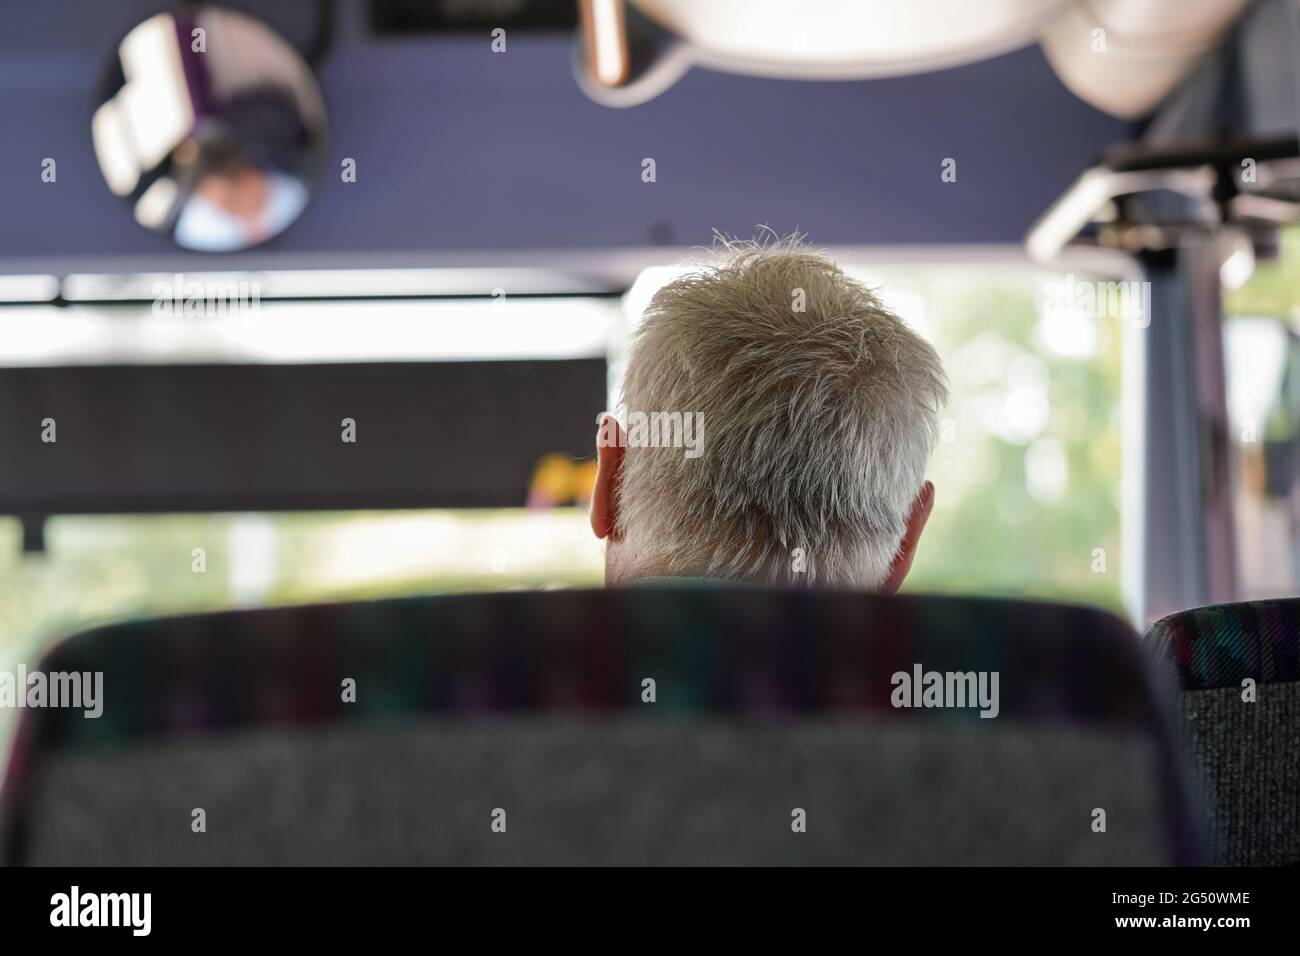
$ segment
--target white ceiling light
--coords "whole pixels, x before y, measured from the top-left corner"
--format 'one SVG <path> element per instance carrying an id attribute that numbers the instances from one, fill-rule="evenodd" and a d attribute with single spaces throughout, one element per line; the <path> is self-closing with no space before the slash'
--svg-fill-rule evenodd
<path id="1" fill-rule="evenodd" d="M 0 368 L 14 366 L 129 364 L 259 364 L 464 361 L 604 358 L 611 330 L 618 317 L 617 303 L 607 299 L 563 298 L 502 300 L 425 300 L 382 302 L 313 302 L 309 303 L 231 302 L 211 315 L 159 314 L 147 303 L 130 306 L 8 307 L 0 313 Z"/>

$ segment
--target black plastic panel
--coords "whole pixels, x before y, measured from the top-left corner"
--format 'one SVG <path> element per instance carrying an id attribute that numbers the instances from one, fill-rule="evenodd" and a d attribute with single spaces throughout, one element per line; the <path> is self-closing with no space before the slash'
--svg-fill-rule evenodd
<path id="1" fill-rule="evenodd" d="M 606 367 L 603 358 L 555 361 L 302 365 L 116 366 L 0 369 L 0 513 L 24 514 L 518 506 L 524 503 L 532 468 L 543 455 L 556 452 L 583 458 L 592 454 L 596 417 L 606 402 Z M 342 441 L 344 418 L 356 420 L 356 443 Z M 55 419 L 55 443 L 42 441 L 44 419 Z"/>

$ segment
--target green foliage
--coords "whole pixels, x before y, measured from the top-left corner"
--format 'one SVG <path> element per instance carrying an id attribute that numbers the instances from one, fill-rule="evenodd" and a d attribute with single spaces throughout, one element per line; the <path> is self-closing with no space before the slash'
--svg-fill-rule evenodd
<path id="1" fill-rule="evenodd" d="M 1039 276 L 1005 271 L 935 275 L 927 271 L 906 279 L 920 293 L 934 319 L 936 344 L 944 358 L 954 387 L 949 409 L 956 431 L 953 442 L 940 444 L 930 473 L 936 486 L 936 506 L 907 583 L 907 590 L 993 594 L 1075 601 L 1122 611 L 1119 571 L 1120 395 L 1121 371 L 1119 319 L 1099 319 L 1099 353 L 1082 359 L 1059 356 L 1040 345 L 1036 332 L 1040 319 L 1035 292 Z M 989 431 L 971 410 L 1014 402 L 1012 383 L 1003 378 L 982 382 L 979 368 L 964 367 L 991 354 L 1011 354 L 1010 364 L 1038 361 L 1048 383 L 1049 411 L 1043 429 L 1029 441 L 1013 441 Z M 1045 440 L 1064 454 L 1066 485 L 1056 500 L 1032 495 L 1025 461 L 1034 443 Z M 1105 551 L 1105 571 L 1098 572 L 1097 549 Z"/>
<path id="2" fill-rule="evenodd" d="M 1290 316 L 1300 302 L 1300 229 L 1290 228 L 1279 232 L 1279 253 L 1275 260 L 1258 262 L 1254 274 L 1240 289 L 1224 291 L 1224 310 L 1227 315 Z"/>

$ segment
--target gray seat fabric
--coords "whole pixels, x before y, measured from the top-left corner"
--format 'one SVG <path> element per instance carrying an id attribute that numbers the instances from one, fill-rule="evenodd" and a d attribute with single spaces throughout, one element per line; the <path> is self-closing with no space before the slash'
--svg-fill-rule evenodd
<path id="1" fill-rule="evenodd" d="M 1300 612 L 1300 599 L 1290 598 L 1215 605 L 1178 612 L 1155 623 L 1142 641 L 1168 688 L 1180 700 L 1183 748 L 1191 757 L 1193 786 L 1205 813 L 1210 860 L 1223 865 L 1300 865 Z"/>
<path id="2" fill-rule="evenodd" d="M 1195 778 L 1202 804 L 1207 807 L 1207 830 L 1215 862 L 1225 865 L 1296 865 L 1300 860 L 1300 741 L 1300 682 L 1259 685 L 1255 702 L 1244 703 L 1240 687 L 1185 691 L 1181 704 L 1184 721 L 1184 739 L 1198 771 Z"/>
<path id="3" fill-rule="evenodd" d="M 34 794 L 43 811 L 30 836 L 29 863 L 58 865 L 393 864 L 543 865 L 968 864 L 1156 865 L 1169 862 L 1162 833 L 1160 788 L 1149 738 L 1008 724 L 995 734 L 944 725 L 814 720 L 765 727 L 626 718 L 586 722 L 507 719 L 477 726 L 434 720 L 402 730 L 336 729 L 304 735 L 263 731 L 215 740 L 174 742 L 121 756 L 92 752 L 60 756 L 44 769 Z M 1107 810 L 1107 832 L 1093 832 L 1092 811 Z M 206 813 L 206 833 L 191 832 L 196 807 Z M 505 810 L 505 833 L 492 832 L 493 811 Z M 806 832 L 792 830 L 796 808 L 806 812 Z"/>
<path id="4" fill-rule="evenodd" d="M 1044 603 L 720 587 L 665 586 L 588 592 L 521 592 L 244 611 L 124 623 L 77 634 L 46 655 L 45 671 L 103 672 L 103 714 L 95 720 L 68 709 L 25 710 L 0 805 L 0 850 L 9 864 L 422 863 L 465 864 L 1149 864 L 1198 862 L 1196 836 L 1170 735 L 1132 629 L 1104 612 Z M 999 676 L 997 716 L 983 719 L 977 706 L 895 707 L 893 677 L 917 672 Z M 493 810 L 505 810 L 506 833 L 493 833 Z M 656 681 L 656 701 L 642 699 L 646 677 Z M 795 810 L 806 812 L 806 832 L 794 832 Z M 357 698 L 346 701 L 340 687 L 354 678 Z M 198 809 L 205 813 L 206 833 L 191 830 Z"/>

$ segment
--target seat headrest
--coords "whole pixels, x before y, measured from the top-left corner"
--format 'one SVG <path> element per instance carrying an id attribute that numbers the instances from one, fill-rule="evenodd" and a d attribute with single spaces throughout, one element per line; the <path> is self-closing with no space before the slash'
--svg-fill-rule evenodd
<path id="1" fill-rule="evenodd" d="M 414 827 L 387 842 L 365 839 L 371 818 L 332 822 L 321 807 L 372 807 L 381 817 L 421 819 L 430 802 L 448 805 L 433 818 L 462 820 L 477 861 L 499 852 L 475 841 L 482 793 L 527 791 L 536 833 L 555 835 L 577 818 L 607 835 L 625 830 L 639 807 L 647 829 L 695 821 L 700 859 L 788 859 L 779 846 L 752 857 L 743 833 L 766 827 L 792 779 L 859 842 L 806 843 L 809 860 L 1115 861 L 1124 846 L 1144 860 L 1196 861 L 1195 837 L 1166 728 L 1133 630 L 1106 612 L 1047 603 L 780 590 L 720 585 L 462 595 L 227 612 L 116 624 L 74 635 L 45 655 L 43 672 L 103 673 L 102 717 L 87 720 L 79 710 L 25 710 L 5 789 L 4 852 L 8 859 L 192 861 L 199 846 L 209 862 L 279 859 L 458 859 L 434 832 Z M 176 842 L 160 824 L 222 795 L 224 820 L 240 820 L 240 854 L 211 856 L 222 844 Z M 521 859 L 604 860 L 652 858 L 592 834 Z M 1090 839 L 1088 808 L 1108 805 L 1129 829 L 1112 843 Z M 796 778 L 752 780 L 721 759 L 728 754 L 736 767 L 793 766 Z M 977 850 L 970 840 L 992 818 L 1002 821 Z M 939 674 L 939 707 L 922 691 Z M 691 859 L 689 840 L 663 859 Z M 953 697 L 960 687 L 979 688 L 981 700 Z M 95 810 L 83 803 L 87 792 L 100 793 Z M 725 817 L 741 830 L 709 825 Z"/>
<path id="2" fill-rule="evenodd" d="M 1143 640 L 1148 649 L 1184 690 L 1197 690 L 1239 686 L 1243 679 L 1249 677 L 1260 683 L 1280 683 L 1300 680 L 1300 599 L 1292 598 L 1214 605 L 1182 611 L 1159 620 L 1149 629 Z"/>
<path id="3" fill-rule="evenodd" d="M 891 675 L 900 672 L 999 672 L 1001 717 L 1028 720 L 1055 719 L 1114 727 L 1145 725 L 1155 718 L 1135 634 L 1123 621 L 1102 611 L 1062 605 L 1001 600 L 798 591 L 723 586 L 476 594 L 226 612 L 122 623 L 83 632 L 55 647 L 40 666 L 47 671 L 103 671 L 106 703 L 100 720 L 83 720 L 77 711 L 41 711 L 42 746 L 77 746 L 138 736 L 212 732 L 252 724 L 352 721 L 420 712 L 619 710 L 638 704 L 642 679 L 655 678 L 660 698 L 677 711 L 763 714 L 865 710 L 890 713 Z M 358 682 L 357 702 L 342 703 L 339 688 L 344 677 Z"/>

